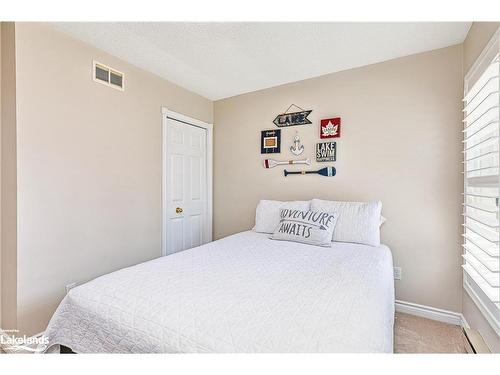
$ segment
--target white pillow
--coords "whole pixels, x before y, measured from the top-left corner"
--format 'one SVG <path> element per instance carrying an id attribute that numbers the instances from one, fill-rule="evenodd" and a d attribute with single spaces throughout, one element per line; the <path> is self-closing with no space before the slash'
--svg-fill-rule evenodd
<path id="1" fill-rule="evenodd" d="M 276 240 L 281 240 L 298 242 L 318 246 L 331 247 L 332 243 L 332 236 L 337 218 L 337 213 L 328 213 L 316 211 L 306 211 L 283 208 L 280 211 L 280 221 L 273 234 L 270 238 Z"/>
<path id="2" fill-rule="evenodd" d="M 288 201 L 261 200 L 257 206 L 256 213 L 255 225 L 253 229 L 255 232 L 266 233 L 273 233 L 280 220 L 280 208 L 286 208 L 295 209 L 304 211 L 308 211 L 310 208 L 310 201 Z"/>
<path id="3" fill-rule="evenodd" d="M 364 202 L 351 202 L 329 201 L 314 199 L 311 202 L 311 211 L 336 212 L 339 216 L 333 234 L 333 241 L 359 243 L 374 246 L 380 246 L 380 232 L 382 204 L 380 201 L 363 203 Z"/>

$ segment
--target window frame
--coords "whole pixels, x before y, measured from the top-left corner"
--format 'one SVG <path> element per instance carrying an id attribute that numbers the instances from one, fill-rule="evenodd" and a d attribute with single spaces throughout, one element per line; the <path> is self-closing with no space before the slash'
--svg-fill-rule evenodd
<path id="1" fill-rule="evenodd" d="M 486 295 L 464 269 L 463 272 L 463 287 L 496 333 L 500 337 L 500 310 Z M 469 91 L 468 89 L 474 85 L 489 66 L 492 60 L 500 51 L 500 28 L 498 28 L 480 55 L 464 77 L 464 99 Z M 466 175 L 467 163 L 465 162 L 466 156 L 464 151 L 464 171 L 463 169 L 464 176 L 463 185 L 464 193 L 464 205 L 463 207 L 464 221 L 465 226 L 465 213 L 467 199 L 466 190 Z M 464 248 L 462 254 L 466 253 Z M 500 189 L 500 179 L 498 185 Z M 465 128 L 466 123 L 463 124 Z"/>

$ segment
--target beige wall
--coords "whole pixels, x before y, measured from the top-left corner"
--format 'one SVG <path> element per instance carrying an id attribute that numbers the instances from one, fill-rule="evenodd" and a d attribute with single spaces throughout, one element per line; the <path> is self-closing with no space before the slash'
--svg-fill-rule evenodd
<path id="1" fill-rule="evenodd" d="M 461 112 L 462 80 L 461 45 L 447 48 L 346 71 L 217 101 L 214 107 L 215 124 L 214 131 L 214 234 L 216 238 L 251 228 L 254 222 L 255 207 L 260 198 L 285 200 L 320 198 L 327 199 L 367 201 L 380 199 L 383 203 L 383 214 L 388 220 L 382 228 L 382 239 L 393 251 L 395 265 L 403 267 L 403 279 L 396 282 L 397 299 L 459 312 L 461 308 L 460 234 L 461 230 Z M 260 130 L 275 128 L 272 121 L 277 114 L 285 110 L 292 103 L 311 110 L 312 125 L 282 129 L 282 153 L 271 157 L 286 160 L 294 156 L 287 150 L 297 129 L 306 148 L 304 156 L 314 158 L 315 143 L 319 141 L 319 119 L 334 116 L 342 116 L 342 136 L 338 142 L 337 176 L 330 178 L 318 176 L 291 176 L 284 179 L 282 166 L 267 171 L 262 166 L 264 156 L 260 154 Z M 315 163 L 310 169 L 321 167 Z"/>
<path id="2" fill-rule="evenodd" d="M 2 22 L 1 27 L 1 138 L 0 151 L 1 165 L 1 195 L 0 199 L 1 209 L 1 270 L 0 274 L 1 282 L 2 318 L 0 327 L 4 329 L 12 329 L 16 328 L 17 317 L 16 302 L 17 295 L 16 286 L 17 271 L 16 264 L 17 260 L 16 251 L 17 243 L 16 218 L 16 192 L 17 188 L 16 179 L 16 94 L 15 45 L 15 24 Z"/>
<path id="3" fill-rule="evenodd" d="M 17 82 L 18 208 L 18 328 L 29 335 L 43 330 L 54 310 L 64 294 L 66 284 L 88 280 L 102 274 L 147 260 L 161 255 L 161 106 L 207 122 L 213 121 L 213 106 L 212 102 L 109 55 L 64 35 L 43 24 L 16 23 Z M 125 73 L 126 91 L 122 92 L 91 81 L 91 70 L 93 58 Z"/>
<path id="4" fill-rule="evenodd" d="M 463 57 L 464 77 L 482 51 L 494 33 L 500 26 L 500 22 L 489 23 L 479 22 L 475 22 L 471 27 L 467 36 L 463 44 Z M 465 290 L 463 290 L 462 313 L 471 327 L 478 330 L 492 351 L 500 353 L 500 337 L 496 334 Z"/>
<path id="5" fill-rule="evenodd" d="M 474 22 L 470 28 L 467 36 L 463 43 L 463 61 L 464 77 L 482 51 L 494 33 L 500 25 L 500 22 Z"/>

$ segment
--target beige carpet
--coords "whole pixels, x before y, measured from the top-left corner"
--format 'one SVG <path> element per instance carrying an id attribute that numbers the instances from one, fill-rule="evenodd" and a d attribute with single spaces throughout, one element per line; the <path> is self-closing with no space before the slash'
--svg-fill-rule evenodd
<path id="1" fill-rule="evenodd" d="M 465 338 L 460 327 L 415 316 L 403 313 L 396 313 L 394 332 L 395 337 L 394 348 L 394 353 L 466 353 Z"/>

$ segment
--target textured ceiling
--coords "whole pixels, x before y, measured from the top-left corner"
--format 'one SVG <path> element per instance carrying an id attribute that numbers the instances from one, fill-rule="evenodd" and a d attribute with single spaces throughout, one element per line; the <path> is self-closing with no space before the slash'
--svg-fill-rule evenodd
<path id="1" fill-rule="evenodd" d="M 55 28 L 85 42 L 212 100 L 219 99 L 330 73 L 461 43 L 467 34 L 470 23 L 304 23 L 163 23 L 52 23 Z"/>

